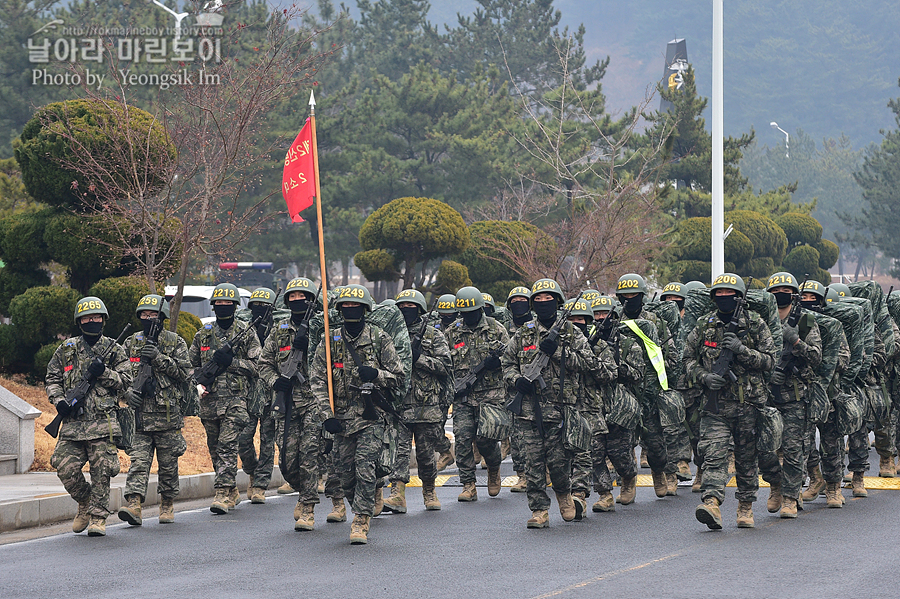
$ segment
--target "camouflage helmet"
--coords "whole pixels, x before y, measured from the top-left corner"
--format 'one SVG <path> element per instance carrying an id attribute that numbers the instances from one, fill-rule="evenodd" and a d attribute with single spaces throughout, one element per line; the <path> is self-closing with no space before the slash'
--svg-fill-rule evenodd
<path id="1" fill-rule="evenodd" d="M 240 305 L 240 293 L 237 287 L 230 283 L 219 283 L 214 289 L 210 299 L 210 305 L 214 305 L 216 301 L 226 300 Z"/>
<path id="2" fill-rule="evenodd" d="M 154 294 L 147 294 L 140 299 L 137 305 L 135 312 L 139 318 L 142 311 L 151 311 L 161 313 L 162 319 L 169 318 L 170 312 L 168 303 L 162 296 Z"/>
<path id="3" fill-rule="evenodd" d="M 710 288 L 710 297 L 715 298 L 715 292 L 719 289 L 730 289 L 739 293 L 742 297 L 746 296 L 746 286 L 742 278 L 736 274 L 732 273 L 723 273 L 715 278 L 713 284 Z"/>
<path id="4" fill-rule="evenodd" d="M 615 308 L 617 303 L 614 297 L 610 296 L 601 296 L 591 302 L 591 308 L 592 312 L 604 312 L 613 311 Z"/>
<path id="5" fill-rule="evenodd" d="M 602 296 L 602 295 L 598 290 L 592 289 L 586 289 L 581 292 L 580 297 L 586 301 L 589 305 L 594 300 Z"/>
<path id="6" fill-rule="evenodd" d="M 837 290 L 835 290 L 832 286 L 828 286 L 826 289 L 825 303 L 839 303 L 842 297 Z"/>
<path id="7" fill-rule="evenodd" d="M 413 289 L 405 289 L 398 294 L 395 298 L 396 303 L 407 302 L 412 303 L 419 307 L 420 314 L 427 312 L 427 305 L 425 297 L 420 291 Z"/>
<path id="8" fill-rule="evenodd" d="M 647 294 L 647 287 L 645 279 L 637 274 L 632 273 L 621 276 L 618 280 L 616 290 L 616 294 L 638 293 Z"/>
<path id="9" fill-rule="evenodd" d="M 506 302 L 507 309 L 509 307 L 510 301 L 513 297 L 523 297 L 527 299 L 525 300 L 530 300 L 531 294 L 530 288 L 523 286 L 516 286 L 510 290 Z"/>
<path id="10" fill-rule="evenodd" d="M 565 298 L 558 284 L 555 280 L 547 278 L 537 280 L 532 286 L 530 302 L 533 308 L 534 297 L 540 293 L 549 293 L 556 297 L 559 306 L 562 306 L 565 301 Z"/>
<path id="11" fill-rule="evenodd" d="M 766 290 L 771 292 L 771 290 L 780 287 L 789 287 L 794 290 L 795 293 L 800 293 L 799 284 L 796 279 L 791 273 L 785 272 L 777 272 L 770 276 L 766 286 Z"/>
<path id="12" fill-rule="evenodd" d="M 265 287 L 259 287 L 253 291 L 247 303 L 260 303 L 270 305 L 274 305 L 276 294 L 273 290 Z"/>
<path id="13" fill-rule="evenodd" d="M 104 302 L 97 297 L 93 296 L 89 296 L 81 299 L 77 302 L 74 314 L 74 320 L 75 324 L 80 324 L 79 319 L 84 316 L 100 314 L 108 319 L 109 315 Z"/>
<path id="14" fill-rule="evenodd" d="M 809 279 L 802 286 L 801 291 L 810 293 L 816 296 L 820 302 L 824 302 L 826 297 L 826 287 L 818 281 Z"/>
<path id="15" fill-rule="evenodd" d="M 482 296 L 486 305 L 490 305 L 491 307 L 496 308 L 496 306 L 493 298 L 491 294 L 486 293 L 482 292 Z"/>
<path id="16" fill-rule="evenodd" d="M 669 282 L 663 289 L 660 295 L 660 299 L 664 300 L 668 296 L 674 296 L 682 299 L 686 299 L 686 295 L 685 284 L 678 282 Z"/>
<path id="17" fill-rule="evenodd" d="M 681 290 L 687 295 L 691 291 L 695 289 L 706 289 L 706 285 L 699 281 L 695 280 L 684 284 Z"/>
<path id="18" fill-rule="evenodd" d="M 568 316 L 584 316 L 589 324 L 593 319 L 593 311 L 591 310 L 589 302 L 582 297 L 567 300 L 564 304 L 563 308 L 566 309 L 572 308 Z"/>
<path id="19" fill-rule="evenodd" d="M 846 284 L 840 283 L 833 283 L 829 285 L 829 289 L 834 289 L 840 297 L 852 297 L 852 293 L 850 289 Z"/>
<path id="20" fill-rule="evenodd" d="M 456 296 L 453 294 L 443 294 L 438 298 L 438 302 L 436 310 L 440 314 L 456 314 Z"/>
<path id="21" fill-rule="evenodd" d="M 374 303 L 368 289 L 362 285 L 356 284 L 349 285 L 340 287 L 333 305 L 337 308 L 344 303 L 354 302 L 359 303 L 366 307 L 367 311 L 371 311 L 374 307 Z"/>
<path id="22" fill-rule="evenodd" d="M 287 301 L 288 296 L 291 292 L 300 291 L 308 295 L 310 300 L 316 296 L 316 288 L 314 284 L 310 279 L 303 277 L 298 277 L 289 281 L 284 291 L 284 299 Z"/>
<path id="23" fill-rule="evenodd" d="M 485 303 L 482 293 L 476 288 L 472 286 L 467 286 L 459 289 L 456 294 L 455 299 L 455 309 L 459 312 L 468 312 L 475 311 L 484 307 Z"/>

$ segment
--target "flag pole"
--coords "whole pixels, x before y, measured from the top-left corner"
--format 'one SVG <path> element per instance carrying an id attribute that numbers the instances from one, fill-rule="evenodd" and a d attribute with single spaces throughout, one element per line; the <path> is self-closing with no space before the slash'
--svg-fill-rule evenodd
<path id="1" fill-rule="evenodd" d="M 321 276 L 322 296 L 324 311 L 324 332 L 325 352 L 327 375 L 326 379 L 330 406 L 333 416 L 334 412 L 334 400 L 332 376 L 332 365 L 330 345 L 331 341 L 329 319 L 328 289 L 326 277 L 326 265 L 324 245 L 323 222 L 317 150 L 317 142 L 315 118 L 316 101 L 312 89 L 309 100 L 313 159 L 316 194 L 315 198 L 317 221 Z"/>

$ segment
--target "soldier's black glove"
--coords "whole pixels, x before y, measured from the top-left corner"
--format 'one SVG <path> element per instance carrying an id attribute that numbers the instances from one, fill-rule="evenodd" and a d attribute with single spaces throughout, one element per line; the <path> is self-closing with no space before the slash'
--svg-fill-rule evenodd
<path id="1" fill-rule="evenodd" d="M 702 376 L 702 382 L 709 389 L 714 391 L 723 389 L 727 384 L 727 380 L 723 377 L 714 373 L 708 373 Z"/>
<path id="2" fill-rule="evenodd" d="M 746 347 L 734 332 L 726 332 L 723 338 L 722 345 L 737 355 L 745 353 Z"/>
<path id="3" fill-rule="evenodd" d="M 88 365 L 87 371 L 92 381 L 102 375 L 106 368 L 104 362 L 98 358 L 96 358 Z"/>
<path id="4" fill-rule="evenodd" d="M 493 355 L 489 355 L 489 356 L 485 358 L 485 368 L 492 371 L 501 369 L 501 362 L 499 357 Z"/>
<path id="5" fill-rule="evenodd" d="M 278 391 L 284 392 L 288 392 L 292 391 L 293 387 L 292 381 L 288 378 L 283 376 L 279 376 L 273 384 L 273 390 Z"/>
<path id="6" fill-rule="evenodd" d="M 232 364 L 234 357 L 232 353 L 228 351 L 221 349 L 217 349 L 214 353 L 212 359 L 215 363 L 227 368 Z"/>
<path id="7" fill-rule="evenodd" d="M 534 388 L 533 383 L 528 381 L 525 377 L 519 377 L 515 382 L 515 387 L 518 392 L 525 394 L 529 394 L 533 392 Z"/>
<path id="8" fill-rule="evenodd" d="M 551 339 L 549 336 L 540 341 L 539 346 L 540 351 L 551 356 L 555 353 L 557 349 L 559 344 L 558 339 Z"/>
<path id="9" fill-rule="evenodd" d="M 55 404 L 58 414 L 66 418 L 71 412 L 71 407 L 68 402 L 64 398 Z"/>
<path id="10" fill-rule="evenodd" d="M 360 379 L 364 382 L 371 382 L 375 381 L 378 375 L 378 370 L 373 367 L 365 365 L 359 366 L 359 375 Z"/>
<path id="11" fill-rule="evenodd" d="M 771 384 L 775 386 L 780 386 L 784 384 L 786 379 L 786 373 L 782 371 L 776 370 L 772 374 L 770 380 Z"/>
<path id="12" fill-rule="evenodd" d="M 341 421 L 337 419 L 332 417 L 325 420 L 323 424 L 323 429 L 332 434 L 337 434 L 343 431 L 343 426 Z"/>
<path id="13" fill-rule="evenodd" d="M 323 456 L 330 454 L 333 449 L 334 445 L 334 440 L 330 438 L 324 440 Z"/>
<path id="14" fill-rule="evenodd" d="M 154 345 L 147 343 L 140 351 L 140 357 L 149 361 L 152 361 L 159 353 L 158 348 Z"/>
<path id="15" fill-rule="evenodd" d="M 617 367 L 617 376 L 620 381 L 628 380 L 628 368 L 624 363 L 620 363 Z"/>
<path id="16" fill-rule="evenodd" d="M 421 346 L 412 350 L 412 362 L 415 363 L 417 362 L 422 353 L 422 351 Z"/>
<path id="17" fill-rule="evenodd" d="M 799 340 L 799 333 L 796 327 L 785 326 L 782 330 L 784 346 L 789 347 L 787 346 L 793 347 Z"/>
<path id="18" fill-rule="evenodd" d="M 301 351 L 306 352 L 308 351 L 309 339 L 308 334 L 301 331 L 298 331 L 295 335 L 292 342 L 292 347 Z"/>

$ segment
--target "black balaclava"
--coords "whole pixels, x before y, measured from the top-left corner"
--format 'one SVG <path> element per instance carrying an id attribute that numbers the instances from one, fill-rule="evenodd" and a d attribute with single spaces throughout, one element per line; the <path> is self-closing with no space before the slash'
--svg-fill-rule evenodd
<path id="1" fill-rule="evenodd" d="M 790 304 L 792 300 L 792 292 L 774 292 L 772 293 L 775 297 L 776 303 L 779 308 L 783 308 Z"/>
<path id="2" fill-rule="evenodd" d="M 300 299 L 296 299 L 286 302 L 287 306 L 291 312 L 291 322 L 296 325 L 301 324 L 309 308 L 309 304 L 310 302 L 309 297 L 304 294 Z"/>
<path id="3" fill-rule="evenodd" d="M 733 314 L 737 306 L 737 300 L 741 297 L 735 293 L 734 295 L 720 296 L 718 295 L 713 298 L 715 305 L 716 303 L 719 318 L 724 322 L 730 322 Z"/>
<path id="4" fill-rule="evenodd" d="M 151 329 L 157 322 L 157 318 L 152 318 L 150 319 L 140 319 L 142 327 L 143 335 L 146 337 L 150 335 Z"/>
<path id="5" fill-rule="evenodd" d="M 365 325 L 365 305 L 351 306 L 347 306 L 341 303 L 340 308 L 344 323 L 343 325 L 347 332 L 354 338 L 360 335 Z"/>
<path id="6" fill-rule="evenodd" d="M 518 301 L 509 303 L 509 309 L 512 315 L 512 320 L 516 327 L 521 326 L 532 319 L 531 309 L 528 301 Z"/>
<path id="7" fill-rule="evenodd" d="M 643 293 L 639 293 L 631 298 L 626 298 L 622 295 L 617 296 L 623 307 L 623 311 L 625 315 L 633 318 L 638 316 L 641 312 L 643 308 Z"/>
<path id="8" fill-rule="evenodd" d="M 444 328 L 448 327 L 458 318 L 458 313 L 454 312 L 452 313 L 448 313 L 440 314 L 441 323 Z"/>
<path id="9" fill-rule="evenodd" d="M 105 318 L 104 321 L 98 322 L 94 322 L 80 323 L 79 326 L 82 332 L 82 336 L 84 340 L 88 345 L 92 346 L 100 339 L 105 322 Z"/>
<path id="10" fill-rule="evenodd" d="M 586 322 L 582 322 L 572 321 L 573 325 L 581 330 L 583 334 L 587 335 L 587 326 L 588 326 Z"/>
<path id="11" fill-rule="evenodd" d="M 684 310 L 685 304 L 685 299 L 679 298 L 674 299 L 676 300 L 670 300 L 677 305 L 679 311 Z"/>
<path id="12" fill-rule="evenodd" d="M 822 308 L 822 306 L 819 299 L 815 299 L 811 300 L 801 300 L 801 306 L 806 309 L 819 312 Z"/>
<path id="13" fill-rule="evenodd" d="M 483 309 L 485 315 L 489 317 L 493 317 L 495 312 L 495 307 L 490 305 L 486 303 Z"/>
<path id="14" fill-rule="evenodd" d="M 419 314 L 420 308 L 414 305 L 415 306 L 406 306 L 399 308 L 400 312 L 401 312 L 408 327 L 414 324 L 419 318 Z"/>
<path id="15" fill-rule="evenodd" d="M 558 303 L 556 299 L 542 301 L 532 300 L 532 306 L 535 314 L 540 322 L 545 326 L 551 326 L 555 321 L 557 315 Z"/>
<path id="16" fill-rule="evenodd" d="M 258 338 L 262 345 L 265 341 L 266 336 L 274 320 L 271 313 L 270 306 L 259 302 L 253 302 L 249 307 L 251 314 L 251 321 L 256 321 L 255 327 Z"/>
<path id="17" fill-rule="evenodd" d="M 213 310 L 216 316 L 217 325 L 226 330 L 234 323 L 234 315 L 236 310 L 236 306 L 232 301 L 227 304 L 213 305 Z"/>
<path id="18" fill-rule="evenodd" d="M 478 308 L 480 309 L 464 312 L 462 312 L 461 315 L 463 322 L 467 327 L 472 328 L 478 325 L 482 318 L 484 314 L 483 308 Z"/>

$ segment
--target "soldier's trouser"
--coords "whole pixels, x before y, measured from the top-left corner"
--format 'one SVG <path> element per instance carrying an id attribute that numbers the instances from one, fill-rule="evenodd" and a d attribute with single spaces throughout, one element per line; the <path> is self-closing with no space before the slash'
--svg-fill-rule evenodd
<path id="1" fill-rule="evenodd" d="M 823 477 L 826 482 L 833 483 L 841 482 L 843 474 L 843 436 L 838 433 L 835 421 L 836 412 L 832 411 L 825 423 L 817 425 L 808 423 L 808 429 L 807 446 L 811 448 L 806 462 L 808 470 L 820 466 Z M 820 448 L 815 450 L 815 433 L 818 427 Z"/>
<path id="2" fill-rule="evenodd" d="M 245 406 L 233 406 L 228 408 L 223 417 L 212 419 L 201 419 L 207 435 L 207 444 L 215 471 L 214 488 L 230 488 L 236 486 L 235 480 L 237 470 L 238 448 L 238 439 L 240 432 L 244 429 L 249 418 Z"/>
<path id="3" fill-rule="evenodd" d="M 590 494 L 593 471 L 592 454 L 590 450 L 582 452 L 575 452 L 573 456 L 572 463 L 571 486 L 572 492 L 582 492 L 587 498 Z"/>
<path id="4" fill-rule="evenodd" d="M 848 442 L 849 447 L 848 456 L 848 470 L 851 472 L 867 472 L 869 467 L 868 456 L 869 443 L 868 436 L 869 429 L 867 425 L 864 425 L 861 430 L 849 435 Z"/>
<path id="5" fill-rule="evenodd" d="M 146 499 L 149 475 L 155 450 L 158 466 L 158 492 L 163 499 L 174 499 L 179 493 L 178 458 L 186 452 L 186 443 L 180 428 L 171 430 L 147 432 L 135 432 L 133 446 L 129 454 L 131 462 L 127 477 L 125 495 L 139 495 L 142 502 Z"/>
<path id="6" fill-rule="evenodd" d="M 526 490 L 528 501 L 528 506 L 531 511 L 548 510 L 551 504 L 550 499 L 546 492 L 546 479 L 548 470 L 554 491 L 558 493 L 565 493 L 571 491 L 571 477 L 573 454 L 563 446 L 563 433 L 558 423 L 543 421 L 545 437 L 540 436 L 534 421 L 515 417 L 513 426 L 519 428 L 525 460 Z"/>
<path id="7" fill-rule="evenodd" d="M 667 452 L 668 460 L 677 471 L 677 463 L 682 460 L 690 462 L 692 455 L 692 449 L 686 423 L 681 423 L 680 425 L 663 427 L 663 431 Z"/>
<path id="8" fill-rule="evenodd" d="M 460 483 L 476 482 L 475 471 L 476 465 L 474 457 L 473 442 L 477 445 L 479 451 L 486 461 L 489 468 L 498 468 L 501 462 L 501 454 L 498 441 L 491 440 L 476 435 L 478 420 L 478 407 L 467 405 L 454 405 L 453 424 L 456 452 L 456 461 L 459 471 Z"/>
<path id="9" fill-rule="evenodd" d="M 271 409 L 266 408 L 262 417 L 249 416 L 249 423 L 242 431 L 239 437 L 239 455 L 245 473 L 252 478 L 253 486 L 265 489 L 269 487 L 274 464 L 274 454 L 276 425 L 271 413 Z M 259 454 L 257 455 L 254 443 L 254 437 L 258 423 L 259 427 L 260 441 Z"/>
<path id="10" fill-rule="evenodd" d="M 632 448 L 632 431 L 608 422 L 609 434 L 603 434 L 595 432 L 592 436 L 591 454 L 593 466 L 594 489 L 601 494 L 612 490 L 613 482 L 607 464 L 607 456 L 612 463 L 617 473 L 623 480 L 634 477 L 637 473 Z"/>
<path id="11" fill-rule="evenodd" d="M 440 435 L 436 437 L 435 452 L 442 453 L 449 452 L 451 449 L 451 444 L 450 440 L 445 433 L 445 428 L 448 417 L 448 412 L 449 408 L 444 410 L 444 416 L 442 422 L 439 423 Z"/>
<path id="12" fill-rule="evenodd" d="M 279 446 L 279 465 L 284 478 L 299 495 L 298 501 L 302 503 L 319 503 L 317 488 L 319 471 L 317 462 L 320 450 L 321 428 L 321 418 L 317 410 L 312 408 L 303 409 L 295 407 L 291 410 L 286 437 L 285 433 L 285 418 L 280 418 L 273 420 L 275 428 L 273 435 Z M 261 487 L 256 478 L 253 485 Z"/>
<path id="13" fill-rule="evenodd" d="M 522 447 L 522 443 L 519 429 L 513 425 L 510 430 L 510 453 L 512 458 L 513 468 L 516 473 L 524 472 L 525 466 L 525 461 Z"/>
<path id="14" fill-rule="evenodd" d="M 655 405 L 643 408 L 643 425 L 640 431 L 642 451 L 646 450 L 648 462 L 653 472 L 664 472 L 668 474 L 674 474 L 677 469 L 674 464 L 669 463 L 667 448 L 662 427 L 660 423 L 658 408 Z"/>
<path id="15" fill-rule="evenodd" d="M 698 450 L 699 435 L 701 412 L 702 390 L 694 388 L 690 388 L 681 392 L 685 402 L 686 422 L 686 429 L 689 436 L 689 441 L 692 449 L 694 462 L 699 468 L 702 468 L 702 460 Z"/>
<path id="16" fill-rule="evenodd" d="M 373 516 L 376 488 L 376 465 L 381 455 L 384 432 L 382 423 L 377 422 L 351 435 L 336 434 L 334 448 L 337 453 L 336 462 L 341 479 L 341 484 L 345 497 L 349 499 L 352 512 L 356 514 Z"/>
<path id="17" fill-rule="evenodd" d="M 898 415 L 898 409 L 895 407 L 891 409 L 888 421 L 884 427 L 876 428 L 874 432 L 875 434 L 875 448 L 879 456 L 890 458 L 895 454 L 895 430 L 897 425 Z"/>
<path id="18" fill-rule="evenodd" d="M 410 479 L 409 465 L 413 436 L 415 440 L 418 475 L 421 480 L 434 480 L 437 474 L 435 453 L 438 437 L 445 435 L 439 421 L 431 423 L 408 423 L 404 426 L 397 426 L 397 450 L 393 470 L 389 478 L 390 482 L 398 482 L 409 483 Z"/>
<path id="19" fill-rule="evenodd" d="M 795 499 L 799 496 L 802 485 L 806 475 L 806 444 L 808 437 L 807 406 L 805 402 L 794 401 L 776 406 L 783 418 L 784 427 L 781 445 L 783 465 L 779 459 L 777 452 L 767 452 L 759 454 L 759 468 L 763 478 L 766 482 L 780 484 L 783 496 Z"/>
<path id="20" fill-rule="evenodd" d="M 714 414 L 704 410 L 701 415 L 699 450 L 703 457 L 704 469 L 701 486 L 702 498 L 716 497 L 721 505 L 724 500 L 724 488 L 730 477 L 728 473 L 728 456 L 733 439 L 737 487 L 736 498 L 740 501 L 755 502 L 759 485 L 757 461 L 757 410 L 752 404 L 719 400 L 719 414 Z"/>
<path id="21" fill-rule="evenodd" d="M 71 497 L 79 503 L 88 502 L 88 510 L 91 515 L 105 518 L 111 513 L 109 509 L 110 479 L 121 471 L 116 446 L 106 438 L 87 441 L 59 440 L 51 457 L 51 464 L 57 471 L 58 477 Z M 87 482 L 82 472 L 82 468 L 86 462 L 90 462 L 91 483 Z"/>

